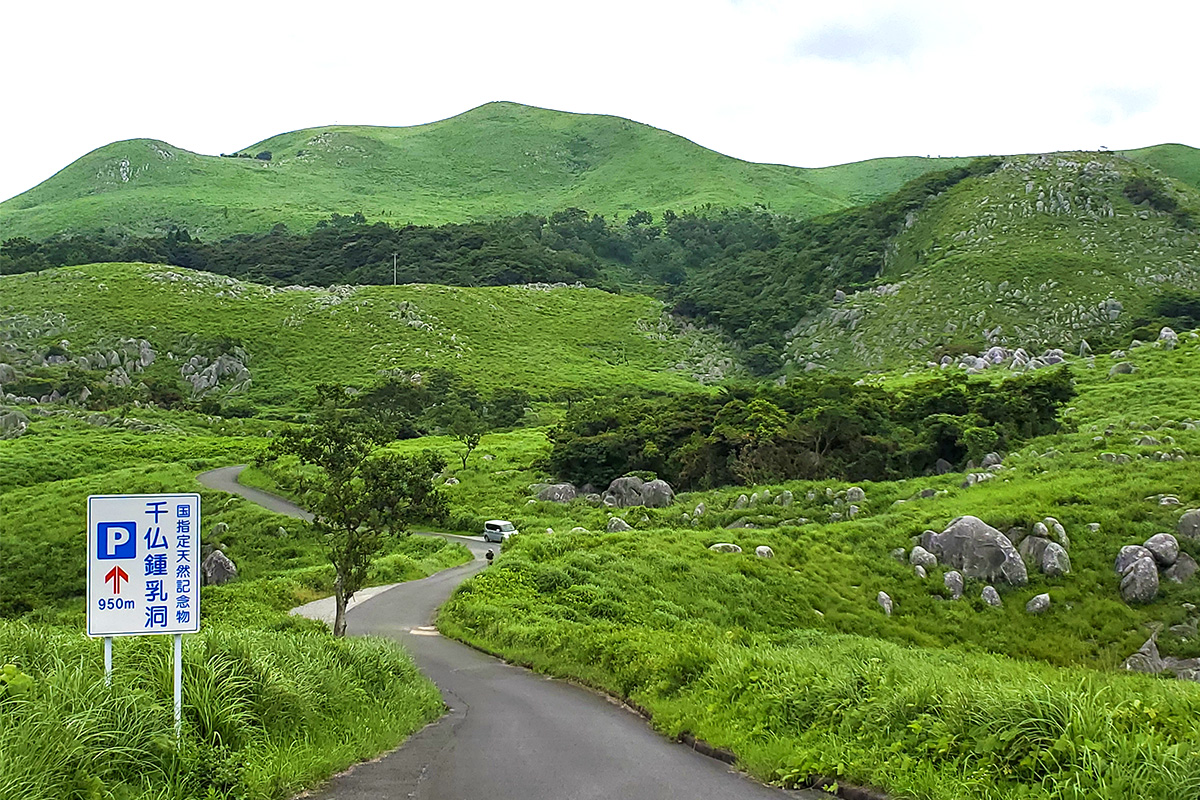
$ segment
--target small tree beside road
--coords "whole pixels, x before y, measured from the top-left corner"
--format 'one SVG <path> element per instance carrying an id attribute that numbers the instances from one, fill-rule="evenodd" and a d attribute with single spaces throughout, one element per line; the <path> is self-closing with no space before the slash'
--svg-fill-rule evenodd
<path id="1" fill-rule="evenodd" d="M 330 562 L 334 565 L 336 614 L 333 629 L 335 636 L 345 636 L 347 603 L 365 584 L 374 557 L 381 551 L 388 538 L 405 534 L 411 522 L 418 519 L 443 519 L 448 511 L 445 497 L 433 484 L 434 476 L 446 466 L 442 456 L 429 450 L 412 456 L 378 452 L 379 441 L 371 432 L 371 426 L 360 424 L 351 411 L 340 406 L 339 398 L 346 396 L 340 387 L 319 387 L 318 396 L 322 406 L 314 423 L 283 432 L 270 447 L 275 454 L 293 454 L 304 464 L 318 468 L 300 480 L 301 503 L 314 514 L 313 526 L 325 541 Z"/>

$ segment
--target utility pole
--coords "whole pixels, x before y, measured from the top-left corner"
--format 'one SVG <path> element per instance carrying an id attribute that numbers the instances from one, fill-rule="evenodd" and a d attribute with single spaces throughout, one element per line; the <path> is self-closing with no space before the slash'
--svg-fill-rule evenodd
<path id="1" fill-rule="evenodd" d="M 393 258 L 393 286 L 395 286 L 397 282 L 397 268 L 396 264 L 397 254 L 394 253 Z"/>

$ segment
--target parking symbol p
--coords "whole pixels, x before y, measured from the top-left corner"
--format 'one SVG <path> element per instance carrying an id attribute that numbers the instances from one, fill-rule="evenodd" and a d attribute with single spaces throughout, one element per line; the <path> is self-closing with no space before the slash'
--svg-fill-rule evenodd
<path id="1" fill-rule="evenodd" d="M 137 528 L 135 522 L 99 522 L 97 529 L 97 557 L 104 560 L 117 559 L 132 559 L 137 557 L 137 543 L 136 538 Z"/>

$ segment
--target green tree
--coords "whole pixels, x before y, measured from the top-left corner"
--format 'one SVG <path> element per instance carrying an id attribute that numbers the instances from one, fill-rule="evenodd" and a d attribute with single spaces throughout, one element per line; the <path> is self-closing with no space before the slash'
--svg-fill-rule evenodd
<path id="1" fill-rule="evenodd" d="M 328 557 L 335 570 L 335 617 L 333 631 L 336 636 L 345 636 L 347 603 L 365 583 L 374 558 L 389 538 L 405 534 L 410 523 L 418 519 L 444 519 L 448 510 L 445 497 L 433 484 L 434 476 L 445 467 L 444 458 L 430 451 L 408 456 L 377 452 L 378 440 L 342 401 L 346 395 L 335 387 L 322 387 L 318 397 L 325 401 L 315 423 L 283 432 L 270 447 L 275 454 L 294 454 L 302 463 L 318 468 L 300 482 L 301 501 L 314 515 L 313 526 L 325 541 Z"/>

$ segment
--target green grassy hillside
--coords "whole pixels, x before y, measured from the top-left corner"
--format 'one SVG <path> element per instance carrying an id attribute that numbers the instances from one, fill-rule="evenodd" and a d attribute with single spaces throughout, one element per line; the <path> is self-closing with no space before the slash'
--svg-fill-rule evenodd
<path id="1" fill-rule="evenodd" d="M 963 181 L 908 216 L 889 247 L 875 285 L 798 322 L 787 347 L 790 361 L 798 367 L 877 369 L 928 359 L 944 352 L 982 352 L 993 344 L 1036 351 L 1054 347 L 1077 351 L 1085 338 L 1092 344 L 1128 344 L 1127 332 L 1138 319 L 1153 319 L 1154 299 L 1166 288 L 1200 291 L 1200 191 L 1116 154 L 1065 153 L 1007 158 L 995 172 Z M 1154 196 L 1144 201 L 1132 189 L 1151 186 Z"/>
<path id="2" fill-rule="evenodd" d="M 1193 187 L 1200 188 L 1200 149 L 1180 144 L 1163 144 L 1139 149 L 1122 151 L 1122 154 L 1134 160 L 1148 165 L 1175 179 L 1189 184 Z"/>
<path id="3" fill-rule="evenodd" d="M 673 320 L 659 301 L 646 297 L 613 295 L 596 289 L 533 287 L 460 288 L 422 285 L 392 287 L 274 288 L 200 272 L 138 264 L 103 264 L 0 277 L 0 336 L 13 342 L 0 355 L 0 380 L 8 394 L 39 397 L 54 388 L 36 377 L 72 364 L 102 371 L 119 384 L 118 367 L 136 384 L 147 376 L 174 383 L 199 368 L 221 362 L 231 366 L 210 391 L 221 397 L 230 391 L 254 405 L 294 407 L 320 382 L 370 383 L 385 369 L 414 373 L 436 367 L 452 370 L 483 390 L 514 385 L 546 398 L 563 389 L 602 390 L 627 385 L 687 392 L 734 369 L 733 351 L 716 334 Z M 21 377 L 2 378 L 11 368 Z"/>
<path id="4" fill-rule="evenodd" d="M 760 203 L 782 213 L 809 217 L 884 195 L 922 172 L 961 163 L 962 159 L 888 158 L 821 169 L 753 164 L 710 151 L 674 134 L 617 117 L 566 113 L 508 103 L 490 103 L 444 121 L 404 128 L 341 126 L 294 131 L 246 147 L 244 153 L 272 152 L 272 160 L 203 156 L 157 141 L 141 139 L 113 143 L 89 153 L 38 186 L 0 205 L 0 241 L 17 235 L 39 238 L 62 232 L 107 230 L 145 234 L 180 226 L 204 237 L 265 230 L 280 222 L 304 230 L 333 213 L 361 212 L 371 219 L 403 224 L 452 222 L 524 212 L 547 213 L 575 205 L 606 216 L 640 209 L 685 211 L 699 206 L 736 207 Z"/>

